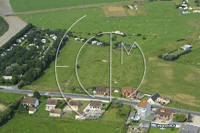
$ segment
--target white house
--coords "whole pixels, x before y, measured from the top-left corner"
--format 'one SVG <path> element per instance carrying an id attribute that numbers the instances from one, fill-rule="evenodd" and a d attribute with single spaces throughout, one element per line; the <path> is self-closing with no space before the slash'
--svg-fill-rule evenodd
<path id="1" fill-rule="evenodd" d="M 114 92 L 118 93 L 120 90 L 118 89 L 114 89 Z"/>
<path id="2" fill-rule="evenodd" d="M 17 46 L 17 44 L 13 44 L 13 46 Z"/>
<path id="3" fill-rule="evenodd" d="M 92 41 L 92 44 L 95 45 L 99 42 L 96 41 Z"/>
<path id="4" fill-rule="evenodd" d="M 45 110 L 50 111 L 52 109 L 57 108 L 55 107 L 59 106 L 60 102 L 58 99 L 48 99 L 46 105 Z"/>
<path id="5" fill-rule="evenodd" d="M 2 54 L 1 53 L 1 57 L 4 57 L 6 55 Z"/>
<path id="6" fill-rule="evenodd" d="M 36 44 L 29 44 L 29 46 L 34 46 Z"/>
<path id="7" fill-rule="evenodd" d="M 50 116 L 57 117 L 61 117 L 63 114 L 63 110 L 61 109 L 51 109 L 49 117 Z"/>
<path id="8" fill-rule="evenodd" d="M 145 116 L 151 112 L 151 104 L 145 101 L 140 101 L 140 102 L 137 107 L 138 115 Z"/>
<path id="9" fill-rule="evenodd" d="M 34 38 L 33 41 L 36 41 L 37 39 L 38 38 Z"/>
<path id="10" fill-rule="evenodd" d="M 46 39 L 42 39 L 42 41 L 41 39 L 42 43 L 46 44 L 44 43 L 46 43 Z"/>
<path id="11" fill-rule="evenodd" d="M 77 111 L 75 118 L 76 119 L 85 119 L 85 115 L 87 115 L 82 111 Z"/>
<path id="12" fill-rule="evenodd" d="M 25 97 L 24 98 L 22 102 L 23 106 L 26 105 L 30 106 L 33 105 L 35 106 L 33 107 L 37 107 L 39 104 L 39 100 L 35 98 Z"/>
<path id="13" fill-rule="evenodd" d="M 82 42 L 86 40 L 84 39 L 79 40 Z"/>
<path id="14" fill-rule="evenodd" d="M 36 110 L 35 108 L 29 108 L 29 114 L 33 114 L 37 111 Z"/>
<path id="15" fill-rule="evenodd" d="M 91 101 L 89 104 L 90 109 L 101 109 L 103 105 L 102 102 L 103 101 Z"/>
<path id="16" fill-rule="evenodd" d="M 190 45 L 185 45 L 181 47 L 183 50 L 186 50 L 193 47 Z"/>
<path id="17" fill-rule="evenodd" d="M 80 41 L 80 38 L 75 38 L 75 41 Z"/>
<path id="18" fill-rule="evenodd" d="M 45 46 L 42 46 L 42 49 L 45 49 Z"/>

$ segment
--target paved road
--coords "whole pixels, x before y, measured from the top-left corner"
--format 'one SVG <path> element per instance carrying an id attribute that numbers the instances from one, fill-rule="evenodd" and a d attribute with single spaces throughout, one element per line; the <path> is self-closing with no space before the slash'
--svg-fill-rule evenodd
<path id="1" fill-rule="evenodd" d="M 82 94 L 77 94 L 67 93 L 63 93 L 65 97 L 73 98 L 88 99 L 92 99 L 104 101 L 109 101 L 109 97 L 105 97 L 95 96 L 95 98 L 91 98 L 90 96 Z M 18 93 L 31 94 L 33 94 L 34 91 L 28 90 L 7 90 L 3 89 L 1 90 L 0 88 L 0 92 Z M 130 105 L 134 105 L 134 106 L 138 105 L 139 102 L 137 101 L 132 101 L 125 99 L 121 98 L 118 100 L 124 104 Z M 174 109 L 175 112 L 181 112 L 181 111 L 189 113 L 192 115 L 200 116 L 200 112 L 196 112 L 192 111 L 179 109 L 175 108 L 168 107 L 168 108 L 173 109 Z M 55 96 L 61 96 L 61 93 L 59 92 L 51 92 L 39 91 L 41 95 L 45 95 L 46 93 L 46 95 Z M 162 106 L 155 105 L 154 104 L 155 108 L 158 108 Z"/>
<path id="2" fill-rule="evenodd" d="M 10 16 L 8 17 L 3 17 L 7 23 L 8 23 L 9 27 L 8 31 L 1 36 L 0 39 L 0 47 L 4 44 L 9 40 L 17 33 L 27 25 L 28 24 L 19 18 L 20 17 L 14 16 Z"/>
<path id="3" fill-rule="evenodd" d="M 0 15 L 7 15 L 13 13 L 12 7 L 11 6 L 9 0 L 0 0 Z"/>

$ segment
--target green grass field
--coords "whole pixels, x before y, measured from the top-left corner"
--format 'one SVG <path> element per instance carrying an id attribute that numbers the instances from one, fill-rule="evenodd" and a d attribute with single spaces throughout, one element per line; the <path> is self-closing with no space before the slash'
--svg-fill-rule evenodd
<path id="1" fill-rule="evenodd" d="M 40 132 L 45 133 L 45 132 L 52 133 L 58 132 L 61 133 L 75 133 L 73 132 L 80 133 L 84 133 L 93 132 L 100 133 L 104 132 L 109 133 L 117 132 L 121 132 L 121 128 L 122 126 L 121 124 L 111 123 L 102 123 L 96 122 L 80 121 L 64 119 L 54 118 L 42 117 L 44 118 L 38 117 L 33 117 L 29 115 L 15 115 L 14 118 L 13 118 L 4 125 L 0 127 L 0 129 L 1 133 L 7 133 L 7 132 L 11 133 L 18 132 L 23 133 L 27 132 L 32 133 Z M 116 128 L 119 127 L 119 128 L 117 131 Z"/>
<path id="2" fill-rule="evenodd" d="M 9 27 L 6 21 L 0 16 L 0 36 L 1 36 L 7 31 Z"/>
<path id="3" fill-rule="evenodd" d="M 51 1 L 43 0 L 36 0 L 27 2 L 26 0 L 10 0 L 11 5 L 15 13 L 16 12 L 22 12 L 29 11 L 40 10 L 56 8 L 70 7 L 74 6 L 87 5 L 97 4 L 108 3 L 118 2 L 129 1 L 127 0 L 100 0 L 102 1 L 96 0 L 91 1 L 87 0 L 72 0 L 74 1 L 64 0 Z"/>
<path id="4" fill-rule="evenodd" d="M 104 121 L 117 122 L 122 122 L 122 123 L 126 121 L 127 116 L 130 109 L 130 105 L 123 105 L 123 107 L 119 108 L 112 107 L 114 106 L 112 104 L 107 111 L 103 114 L 104 115 L 100 117 L 100 120 Z M 121 115 L 124 114 L 126 115 Z"/>
<path id="5" fill-rule="evenodd" d="M 8 93 L 0 93 L 0 99 L 4 100 L 11 101 L 11 102 L 23 96 L 26 96 L 26 94 L 22 94 Z"/>
<path id="6" fill-rule="evenodd" d="M 147 62 L 147 72 L 143 83 L 140 90 L 147 93 L 152 94 L 156 92 L 167 98 L 187 104 L 199 107 L 200 99 L 198 95 L 199 79 L 199 65 L 198 67 L 199 59 L 198 55 L 199 49 L 199 42 L 194 41 L 192 45 L 196 45 L 193 52 L 180 57 L 178 60 L 172 62 L 160 60 L 157 56 L 178 48 L 193 41 L 188 39 L 184 41 L 176 41 L 185 37 L 191 38 L 191 36 L 198 37 L 199 35 L 197 27 L 199 26 L 199 14 L 179 15 L 179 11 L 175 9 L 172 2 L 159 2 L 147 3 L 144 4 L 147 11 L 148 16 L 106 17 L 105 18 L 101 8 L 96 8 L 96 13 L 93 8 L 92 8 L 63 11 L 44 13 L 21 15 L 19 16 L 25 20 L 28 18 L 28 22 L 35 24 L 40 29 L 43 25 L 47 28 L 57 28 L 68 29 L 76 20 L 84 15 L 88 16 L 76 24 L 71 31 L 82 32 L 81 36 L 89 38 L 93 35 L 85 36 L 86 32 L 97 33 L 100 31 L 112 31 L 119 30 L 132 35 L 130 41 L 126 38 L 123 39 L 130 43 L 133 41 L 138 41 L 145 55 Z M 86 45 L 82 53 L 80 66 L 78 70 L 81 82 L 82 82 L 84 87 L 93 87 L 97 85 L 102 85 L 109 86 L 109 65 L 101 62 L 94 62 L 103 59 L 109 60 L 108 47 L 98 47 Z M 71 88 L 79 86 L 75 76 L 70 76 L 74 74 L 74 66 L 76 55 L 82 43 L 71 41 L 68 42 L 72 45 L 67 44 L 61 51 L 58 58 L 60 65 L 69 65 L 69 68 L 62 68 L 58 71 L 60 85 L 64 87 L 65 84 L 60 81 L 66 79 L 71 79 Z M 135 65 L 135 67 L 123 65 L 126 71 L 121 70 L 120 65 L 116 66 L 113 64 L 113 80 L 115 80 L 119 83 L 113 85 L 113 87 L 131 86 L 135 87 L 141 78 L 141 76 L 134 63 L 136 63 L 130 59 L 137 59 L 137 55 L 132 52 L 129 58 L 123 58 L 132 61 L 131 65 Z M 29 86 L 23 89 L 53 90 L 58 92 L 54 76 L 54 61 L 48 70 L 47 69 L 42 77 Z M 119 64 L 120 54 L 117 50 L 113 50 L 113 62 Z M 137 32 L 147 35 L 147 40 L 145 41 L 141 39 L 143 37 L 136 37 Z M 66 88 L 65 92 L 70 92 L 70 88 Z M 159 11 L 160 7 L 162 7 L 165 11 Z M 133 67 L 137 72 L 129 70 Z M 101 38 L 106 41 L 106 36 Z M 138 66 L 139 71 L 142 66 Z M 125 74 L 127 78 L 123 78 Z"/>

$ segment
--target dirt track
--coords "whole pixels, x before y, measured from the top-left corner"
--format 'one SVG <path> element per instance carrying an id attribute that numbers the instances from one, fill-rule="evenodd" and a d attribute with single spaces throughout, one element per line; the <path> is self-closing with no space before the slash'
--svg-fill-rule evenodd
<path id="1" fill-rule="evenodd" d="M 10 39 L 17 33 L 27 25 L 27 23 L 23 21 L 23 20 L 16 16 L 12 16 L 8 17 L 3 17 L 8 24 L 9 24 L 9 28 L 7 32 L 3 34 L 4 35 L 0 37 L 0 47 L 4 44 Z"/>
<path id="2" fill-rule="evenodd" d="M 13 13 L 12 7 L 11 6 L 9 0 L 0 0 L 0 15 L 5 15 Z"/>

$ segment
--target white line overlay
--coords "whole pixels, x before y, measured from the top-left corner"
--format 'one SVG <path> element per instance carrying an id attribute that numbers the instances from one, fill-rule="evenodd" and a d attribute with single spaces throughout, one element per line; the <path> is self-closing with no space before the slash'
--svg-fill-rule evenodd
<path id="1" fill-rule="evenodd" d="M 57 66 L 57 58 L 61 44 L 64 38 L 65 36 L 66 38 L 66 36 L 69 31 L 69 29 L 70 31 L 72 27 L 81 20 L 87 16 L 85 14 L 84 16 L 80 18 L 72 25 L 71 26 L 66 32 L 62 38 L 57 49 L 56 55 L 55 58 L 55 76 L 58 87 L 61 94 L 63 98 L 66 102 L 68 105 L 68 106 L 72 107 L 71 106 L 67 101 L 64 96 L 59 83 L 57 73 L 57 68 L 56 70 Z M 79 116 L 83 116 L 81 114 L 72 108 L 72 110 L 78 114 Z"/>

